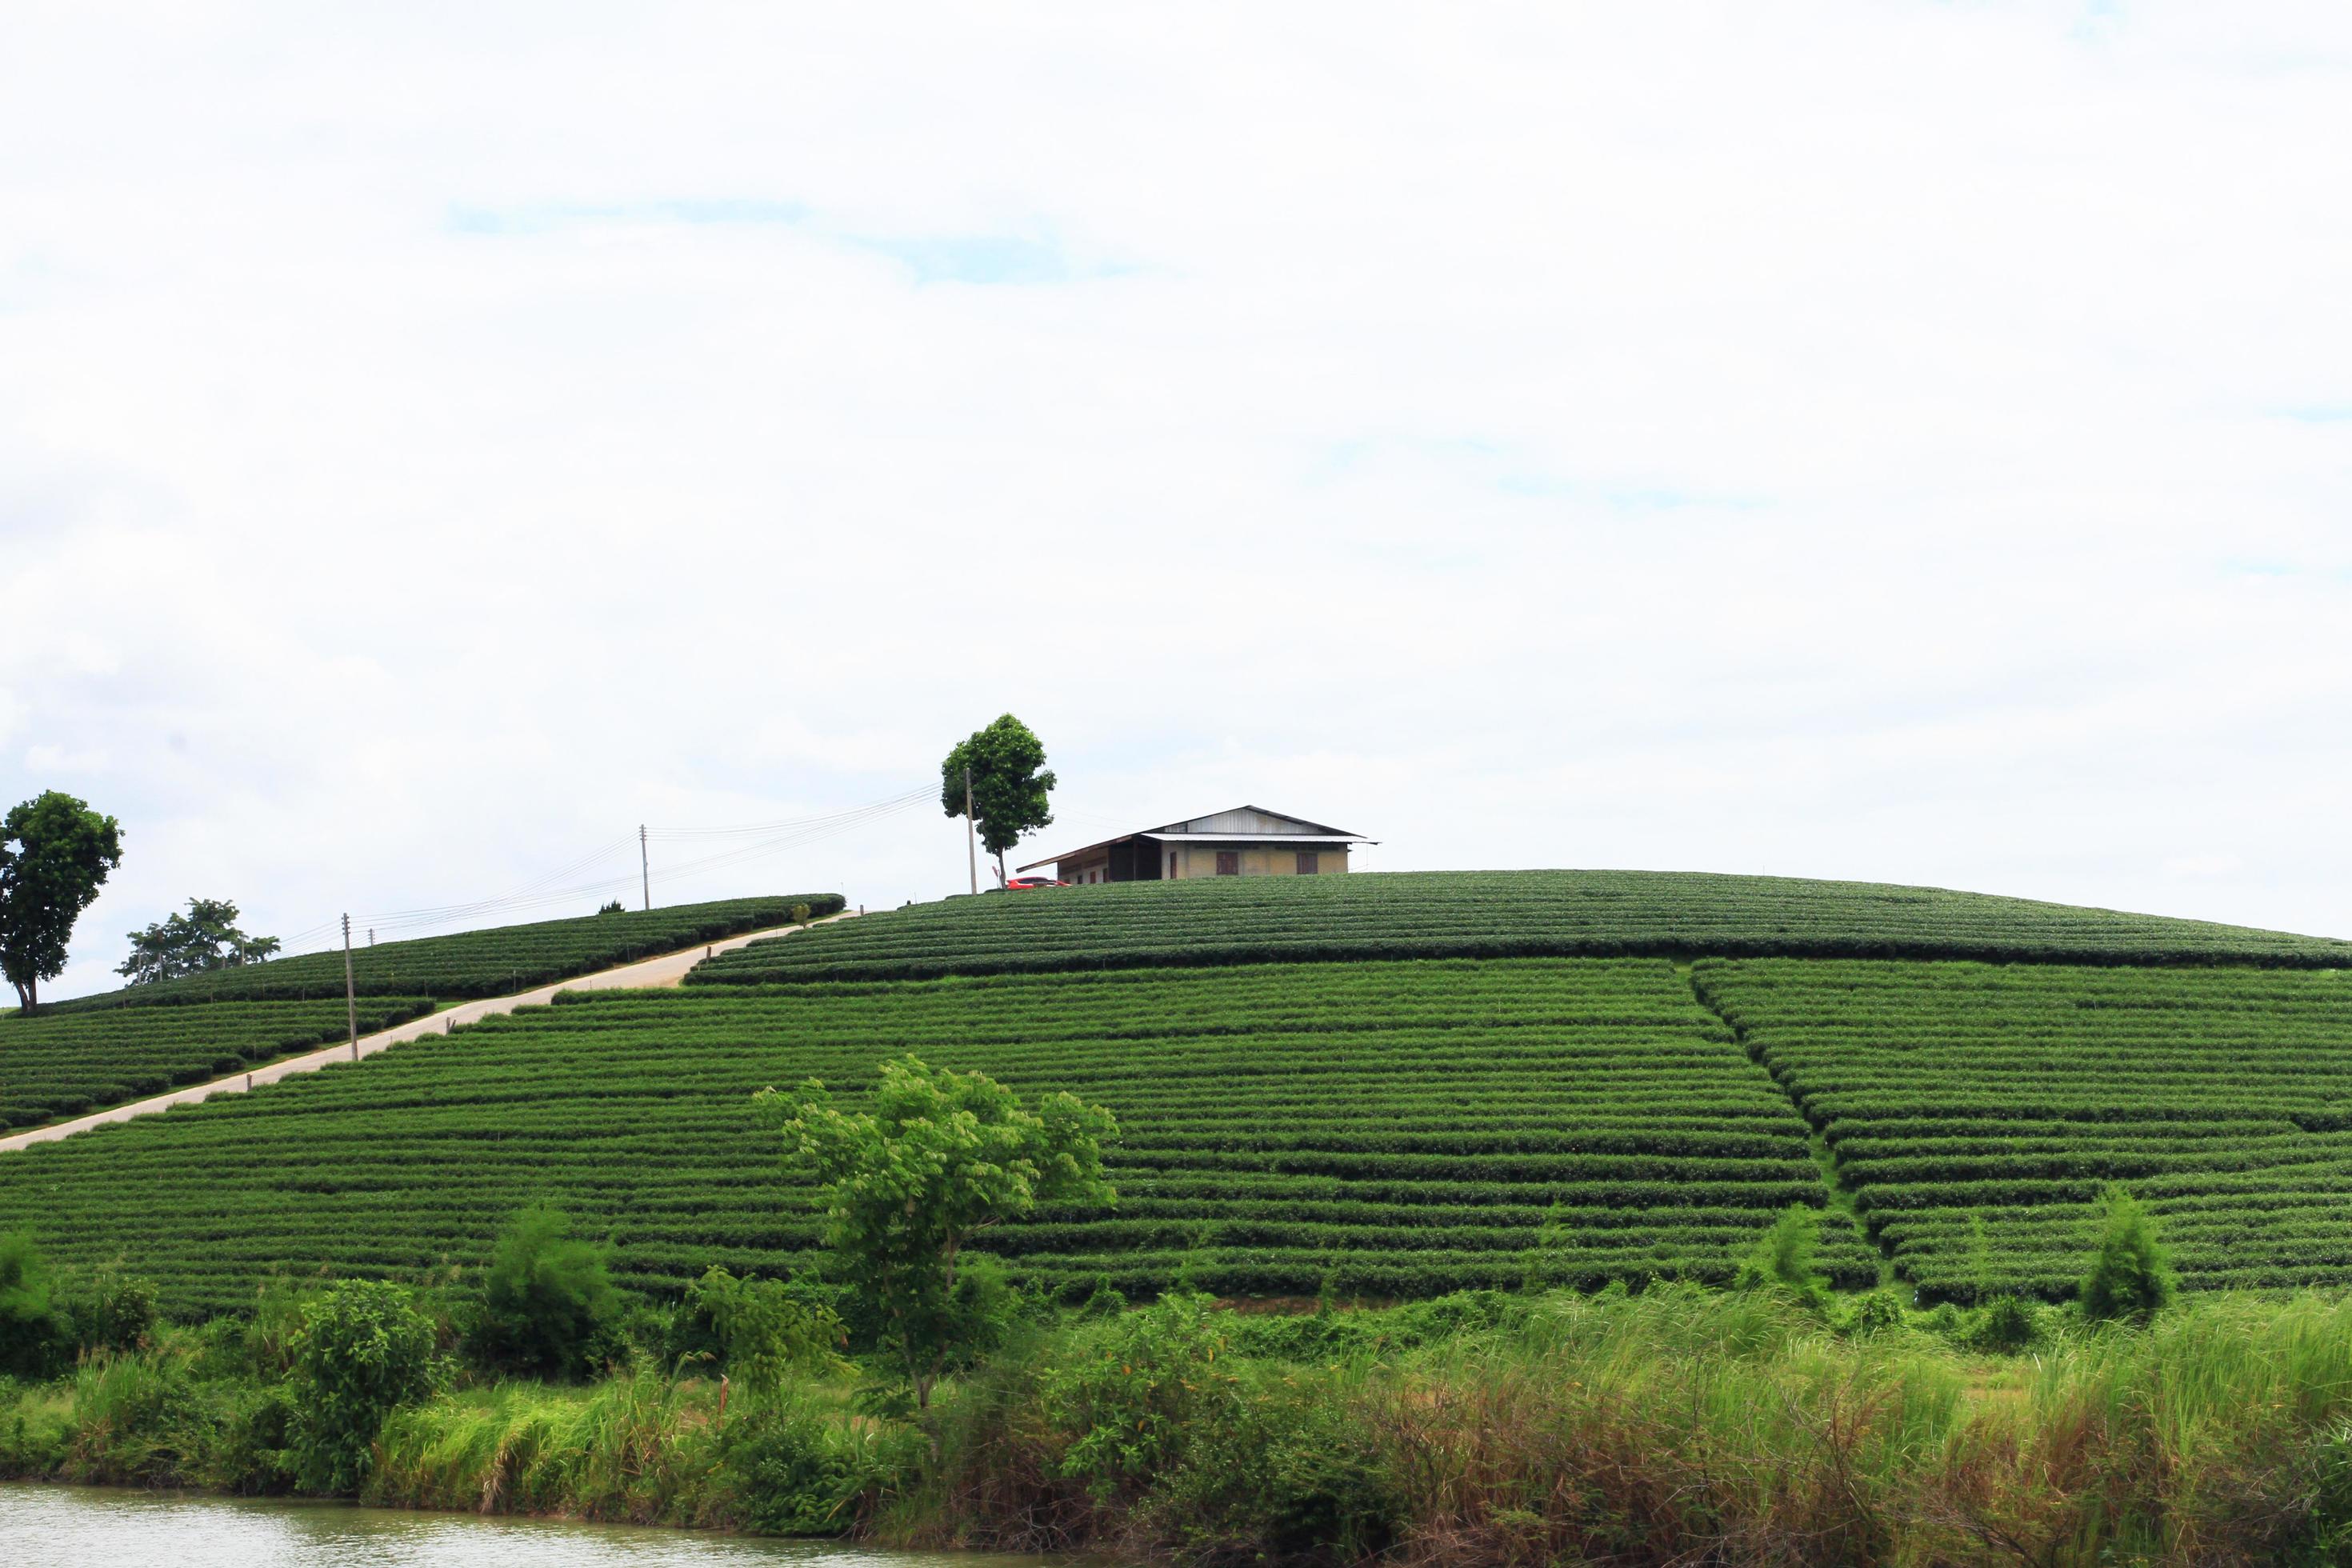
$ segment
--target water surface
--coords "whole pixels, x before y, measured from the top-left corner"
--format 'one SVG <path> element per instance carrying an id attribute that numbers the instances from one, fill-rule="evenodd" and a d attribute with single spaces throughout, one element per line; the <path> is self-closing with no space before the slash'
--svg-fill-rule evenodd
<path id="1" fill-rule="evenodd" d="M 661 1529 L 366 1509 L 331 1502 L 222 1498 L 194 1494 L 15 1483 L 0 1485 L 0 1563 L 57 1568 L 121 1568 L 127 1564 L 170 1564 L 173 1568 L 1035 1568 L 1048 1560 L 882 1550 L 828 1542 L 782 1542 Z"/>

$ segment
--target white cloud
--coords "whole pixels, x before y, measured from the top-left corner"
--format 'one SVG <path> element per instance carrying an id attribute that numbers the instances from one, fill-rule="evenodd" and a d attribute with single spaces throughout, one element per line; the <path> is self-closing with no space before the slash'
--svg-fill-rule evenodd
<path id="1" fill-rule="evenodd" d="M 2346 773 L 2352 423 L 2309 416 L 2351 405 L 2352 22 L 2325 6 L 1848 6 L 1305 10 L 805 12 L 718 5 L 614 13 L 155 9 L 133 26 L 62 7 L 17 23 L 1 66 L 0 271 L 0 755 L 47 757 L 5 788 L 86 787 L 127 824 L 130 855 L 76 952 L 103 973 L 127 929 L 197 892 L 239 898 L 268 930 L 497 893 L 635 830 L 809 816 L 922 784 L 948 741 L 1009 707 L 1046 736 L 1073 810 L 1139 822 L 1256 797 L 1379 835 L 1378 865 L 1643 864 L 1902 878 L 2352 933 L 2352 839 L 2332 795 Z M 963 870 L 955 825 L 928 814 L 677 886 L 677 897 L 832 882 L 876 904 L 952 889 Z M 2219 842 L 2241 861 L 2189 879 L 2170 868 Z"/>

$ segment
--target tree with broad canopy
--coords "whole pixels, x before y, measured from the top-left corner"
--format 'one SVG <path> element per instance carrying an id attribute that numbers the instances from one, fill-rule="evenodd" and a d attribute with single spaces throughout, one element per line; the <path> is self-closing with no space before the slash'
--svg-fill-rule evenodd
<path id="1" fill-rule="evenodd" d="M 1049 794 L 1057 782 L 1053 772 L 1044 768 L 1045 754 L 1037 735 L 1009 712 L 957 744 L 944 759 L 941 771 L 943 814 L 950 817 L 967 815 L 966 774 L 969 771 L 971 812 L 982 844 L 996 859 L 1000 885 L 1006 879 L 1003 857 L 1024 835 L 1051 824 Z"/>
<path id="2" fill-rule="evenodd" d="M 121 858 L 121 828 L 115 818 L 92 811 L 85 802 L 61 792 L 50 791 L 14 807 L 0 821 L 0 972 L 16 988 L 22 1009 L 28 1015 L 37 1009 L 37 984 L 63 973 L 73 927 Z"/>

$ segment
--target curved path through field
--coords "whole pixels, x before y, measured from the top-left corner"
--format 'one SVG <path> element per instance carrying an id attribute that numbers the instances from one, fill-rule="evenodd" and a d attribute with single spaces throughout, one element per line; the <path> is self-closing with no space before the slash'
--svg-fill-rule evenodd
<path id="1" fill-rule="evenodd" d="M 558 992 L 676 986 L 691 968 L 714 952 L 731 950 L 765 938 L 788 935 L 803 928 L 790 926 L 746 933 L 705 945 L 572 978 L 512 995 L 466 1002 L 386 1030 L 362 1036 L 355 1044 L 340 1044 L 153 1097 L 127 1102 L 70 1121 L 0 1138 L 0 1152 L 61 1139 L 90 1129 L 205 1100 L 218 1094 L 240 1092 L 297 1074 L 314 1071 L 331 1063 L 362 1058 L 401 1043 L 523 1006 L 547 1005 Z M 811 924 L 856 917 L 847 910 Z"/>

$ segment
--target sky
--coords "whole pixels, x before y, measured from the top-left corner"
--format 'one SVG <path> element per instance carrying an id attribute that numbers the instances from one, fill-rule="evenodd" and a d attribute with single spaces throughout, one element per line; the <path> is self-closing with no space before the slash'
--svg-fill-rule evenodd
<path id="1" fill-rule="evenodd" d="M 1247 801 L 1373 836 L 1360 869 L 1570 866 L 1769 872 L 1954 887 L 2352 935 L 2352 11 L 2326 4 L 961 6 L 18 5 L 0 55 L 0 801 L 64 789 L 121 820 L 126 849 L 51 995 L 108 988 L 131 931 L 197 895 L 236 900 L 252 930 L 318 945 L 341 912 L 404 934 L 470 918 L 581 914 L 634 884 L 645 823 L 656 902 L 824 889 L 879 907 L 963 886 L 962 828 L 931 804 L 838 819 L 935 784 L 948 746 L 1006 710 L 1037 730 L 1061 783 L 1034 855 Z"/>

